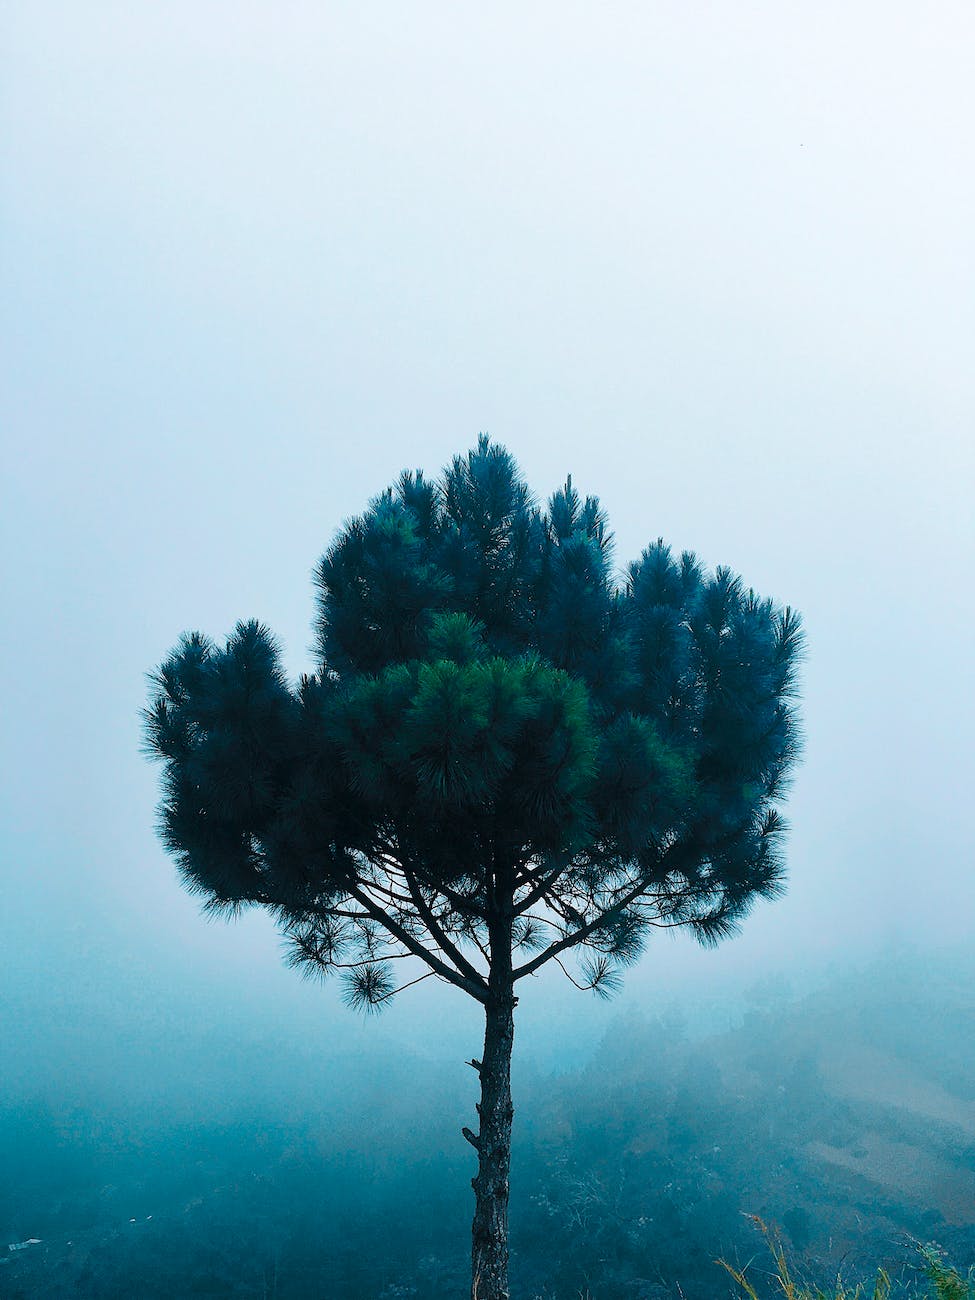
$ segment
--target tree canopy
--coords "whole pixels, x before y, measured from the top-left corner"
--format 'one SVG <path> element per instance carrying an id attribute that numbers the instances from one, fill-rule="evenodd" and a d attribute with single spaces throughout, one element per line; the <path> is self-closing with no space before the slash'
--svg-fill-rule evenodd
<path id="1" fill-rule="evenodd" d="M 580 496 L 570 480 L 543 507 L 533 498 L 509 452 L 483 436 L 471 452 L 456 457 L 436 482 L 409 471 L 343 527 L 317 566 L 317 668 L 293 686 L 286 680 L 274 636 L 259 621 L 240 622 L 222 647 L 194 631 L 155 672 L 145 717 L 147 748 L 165 762 L 161 833 L 186 885 L 217 911 L 262 905 L 277 917 L 296 966 L 342 976 L 352 1006 L 382 1007 L 402 984 L 434 976 L 488 1002 L 496 919 L 509 927 L 511 984 L 555 960 L 578 985 L 606 992 L 656 928 L 687 926 L 706 944 L 731 933 L 756 898 L 776 895 L 783 878 L 779 801 L 797 752 L 796 671 L 802 636 L 797 614 L 757 595 L 727 568 L 707 572 L 693 555 L 656 542 L 622 572 L 614 569 L 612 536 L 598 499 Z M 412 957 L 416 964 L 400 979 L 396 962 Z"/>

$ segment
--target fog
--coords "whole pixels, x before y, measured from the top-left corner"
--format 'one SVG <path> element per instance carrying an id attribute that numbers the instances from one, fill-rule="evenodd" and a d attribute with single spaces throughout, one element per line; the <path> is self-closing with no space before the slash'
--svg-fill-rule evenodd
<path id="1" fill-rule="evenodd" d="M 3 509 L 2 905 L 0 967 L 3 1094 L 14 1117 L 37 1105 L 96 1134 L 109 1115 L 120 1152 L 149 1124 L 208 1125 L 218 1112 L 304 1122 L 313 1106 L 351 1132 L 356 1098 L 368 1100 L 364 1129 L 435 1113 L 447 1151 L 474 1103 L 464 1059 L 479 1047 L 479 1010 L 454 990 L 422 985 L 367 1021 L 282 967 L 279 937 L 261 914 L 231 925 L 202 918 L 154 836 L 158 774 L 139 753 L 146 676 L 187 628 L 219 637 L 250 616 L 274 628 L 293 676 L 311 669 L 312 567 L 340 525 L 407 466 L 435 472 L 485 430 L 509 448 L 540 498 L 571 476 L 608 508 L 621 567 L 659 536 L 803 612 L 809 639 L 802 686 L 805 755 L 789 801 L 789 890 L 713 952 L 680 937 L 655 942 L 609 1006 L 547 976 L 531 982 L 519 1005 L 516 1076 L 537 1100 L 543 1079 L 584 1069 L 621 1015 L 684 1017 L 690 1042 L 740 1027 L 753 990 L 788 978 L 794 999 L 902 960 L 951 979 L 975 915 L 971 820 L 973 471 L 975 300 L 972 14 L 964 4 L 446 6 L 14 3 L 0 17 Z M 38 1236 L 7 1191 L 8 1231 Z M 410 1098 L 411 1060 L 439 1084 Z M 23 1158 L 40 1178 L 48 1147 Z M 400 1176 L 420 1155 L 404 1142 Z M 463 1203 L 464 1170 L 446 1193 Z"/>

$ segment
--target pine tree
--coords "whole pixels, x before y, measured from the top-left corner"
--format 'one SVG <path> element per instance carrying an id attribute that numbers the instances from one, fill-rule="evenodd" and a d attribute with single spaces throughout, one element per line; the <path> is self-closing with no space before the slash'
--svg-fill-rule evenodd
<path id="1" fill-rule="evenodd" d="M 276 641 L 258 622 L 240 623 L 222 648 L 192 632 L 154 674 L 145 721 L 148 752 L 165 760 L 160 832 L 186 886 L 223 913 L 258 904 L 274 914 L 296 967 L 341 977 L 350 1007 L 383 1008 L 403 986 L 435 977 L 482 1003 L 485 1016 L 477 1131 L 462 1130 L 477 1153 L 472 1263 L 476 1300 L 508 1297 L 507 1207 L 512 1116 L 510 1073 L 517 985 L 551 962 L 579 987 L 607 994 L 656 928 L 688 927 L 706 945 L 732 934 L 756 897 L 775 897 L 782 885 L 780 797 L 796 755 L 795 676 L 802 638 L 797 614 L 758 597 L 726 568 L 709 575 L 689 552 L 676 556 L 659 540 L 617 578 L 606 519 L 596 497 L 580 498 L 570 480 L 541 509 L 505 449 L 484 437 L 433 481 L 409 471 L 343 528 L 316 568 L 318 669 L 291 687 L 281 669 Z"/>

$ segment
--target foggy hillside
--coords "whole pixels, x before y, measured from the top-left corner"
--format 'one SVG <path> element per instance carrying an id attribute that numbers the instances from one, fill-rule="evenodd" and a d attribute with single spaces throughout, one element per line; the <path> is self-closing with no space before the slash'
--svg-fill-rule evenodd
<path id="1" fill-rule="evenodd" d="M 606 1033 L 588 1060 L 556 1074 L 533 1065 L 517 1073 L 513 1198 L 513 1276 L 520 1295 L 575 1299 L 586 1287 L 597 1300 L 645 1296 L 708 1300 L 731 1292 L 714 1259 L 746 1260 L 761 1253 L 748 1213 L 776 1223 L 805 1274 L 826 1284 L 835 1274 L 864 1279 L 882 1262 L 894 1276 L 911 1277 L 909 1238 L 937 1241 L 963 1268 L 975 1262 L 975 1021 L 971 956 L 901 949 L 877 963 L 822 977 L 815 990 L 797 988 L 786 973 L 761 981 L 725 1011 L 730 1024 L 716 1033 L 690 1004 L 605 1006 Z M 339 1300 L 450 1299 L 466 1287 L 469 1155 L 458 1131 L 471 1109 L 472 1083 L 460 1060 L 405 1053 L 331 1057 L 326 1042 L 297 1056 L 200 1036 L 161 1063 L 167 1090 L 182 1076 L 194 1097 L 194 1114 L 161 1103 L 154 1082 L 159 1043 L 98 1044 L 140 1086 L 124 1093 L 103 1083 L 69 1108 L 25 1099 L 2 1119 L 0 1226 L 6 1242 L 41 1241 L 4 1259 L 0 1292 L 4 1297 L 333 1296 Z"/>

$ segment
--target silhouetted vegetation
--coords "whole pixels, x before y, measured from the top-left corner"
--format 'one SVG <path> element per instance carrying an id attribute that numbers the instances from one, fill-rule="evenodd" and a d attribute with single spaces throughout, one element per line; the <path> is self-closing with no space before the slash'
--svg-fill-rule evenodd
<path id="1" fill-rule="evenodd" d="M 922 1293 L 934 1300 L 972 1300 L 975 1295 L 975 1270 L 970 1270 L 968 1277 L 964 1279 L 934 1245 L 917 1243 L 918 1270 L 927 1285 L 920 1283 L 894 1286 L 886 1270 L 880 1267 L 872 1286 L 861 1283 L 847 1284 L 840 1277 L 831 1287 L 811 1286 L 795 1277 L 777 1232 L 755 1215 L 754 1221 L 765 1237 L 772 1259 L 773 1267 L 766 1279 L 773 1293 L 787 1300 L 869 1300 L 889 1300 L 896 1295 L 906 1298 L 909 1294 L 919 1300 Z M 761 1294 L 746 1269 L 736 1268 L 721 1259 L 721 1264 L 749 1300 L 761 1300 Z"/>

